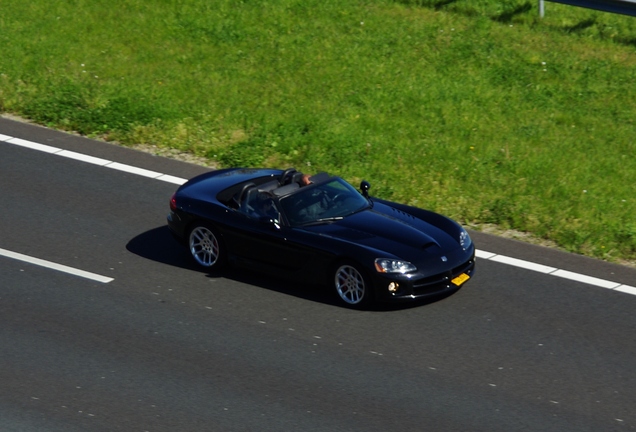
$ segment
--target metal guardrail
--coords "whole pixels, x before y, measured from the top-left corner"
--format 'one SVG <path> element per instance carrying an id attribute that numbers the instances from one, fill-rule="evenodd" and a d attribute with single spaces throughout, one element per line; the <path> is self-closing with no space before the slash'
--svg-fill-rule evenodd
<path id="1" fill-rule="evenodd" d="M 556 3 L 560 3 L 568 5 L 575 6 L 602 11 L 633 16 L 636 16 L 636 0 L 546 0 Z M 543 17 L 545 9 L 544 4 L 544 0 L 539 0 L 539 6 L 540 16 Z"/>

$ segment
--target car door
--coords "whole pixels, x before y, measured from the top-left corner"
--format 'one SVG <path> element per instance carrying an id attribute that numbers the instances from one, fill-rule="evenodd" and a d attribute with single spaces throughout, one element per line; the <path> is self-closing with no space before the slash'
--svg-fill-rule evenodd
<path id="1" fill-rule="evenodd" d="M 283 271 L 295 271 L 301 268 L 312 256 L 315 252 L 307 241 L 299 242 L 295 231 L 289 227 L 283 226 L 270 217 L 261 215 L 255 212 L 242 212 L 237 210 L 229 213 L 225 225 L 224 239 L 229 252 L 237 258 L 273 267 Z"/>

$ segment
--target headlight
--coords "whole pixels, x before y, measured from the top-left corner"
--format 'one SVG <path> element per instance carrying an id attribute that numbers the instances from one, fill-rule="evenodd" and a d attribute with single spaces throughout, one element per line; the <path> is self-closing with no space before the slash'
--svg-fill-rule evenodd
<path id="1" fill-rule="evenodd" d="M 459 236 L 459 242 L 463 249 L 465 249 L 469 248 L 472 243 L 472 240 L 469 235 L 466 231 L 462 229 Z"/>
<path id="2" fill-rule="evenodd" d="M 375 260 L 375 266 L 376 270 L 380 273 L 407 273 L 416 271 L 417 269 L 414 265 L 409 262 L 393 259 L 383 258 L 379 258 Z"/>

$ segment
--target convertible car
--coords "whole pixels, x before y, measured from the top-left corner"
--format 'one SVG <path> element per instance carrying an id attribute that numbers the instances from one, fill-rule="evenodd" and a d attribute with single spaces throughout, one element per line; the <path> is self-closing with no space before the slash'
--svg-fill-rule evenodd
<path id="1" fill-rule="evenodd" d="M 370 197 L 368 182 L 362 181 L 359 191 L 339 177 L 321 173 L 310 177 L 292 168 L 286 170 L 230 168 L 208 172 L 193 178 L 179 188 L 171 198 L 168 225 L 175 238 L 187 246 L 192 257 L 200 266 L 212 270 L 231 264 L 287 276 L 304 283 L 321 283 L 330 287 L 344 306 L 365 307 L 376 301 L 406 301 L 455 291 L 473 276 L 475 265 L 475 248 L 468 233 L 458 223 L 434 212 Z"/>

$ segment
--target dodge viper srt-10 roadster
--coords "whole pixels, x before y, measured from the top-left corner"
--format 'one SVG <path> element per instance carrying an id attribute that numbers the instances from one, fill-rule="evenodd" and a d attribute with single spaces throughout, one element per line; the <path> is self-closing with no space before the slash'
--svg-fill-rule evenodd
<path id="1" fill-rule="evenodd" d="M 227 265 L 246 266 L 252 269 L 286 276 L 302 283 L 320 283 L 330 287 L 344 306 L 367 307 L 373 302 L 411 300 L 455 291 L 473 276 L 475 265 L 475 248 L 467 231 L 454 221 L 437 213 L 368 196 L 370 184 L 362 180 L 359 191 L 342 179 L 325 173 L 308 176 L 291 168 L 286 170 L 230 168 L 212 171 L 193 178 L 178 188 L 171 199 L 168 225 L 175 238 L 187 246 L 194 261 L 204 268 L 215 270 Z"/>

